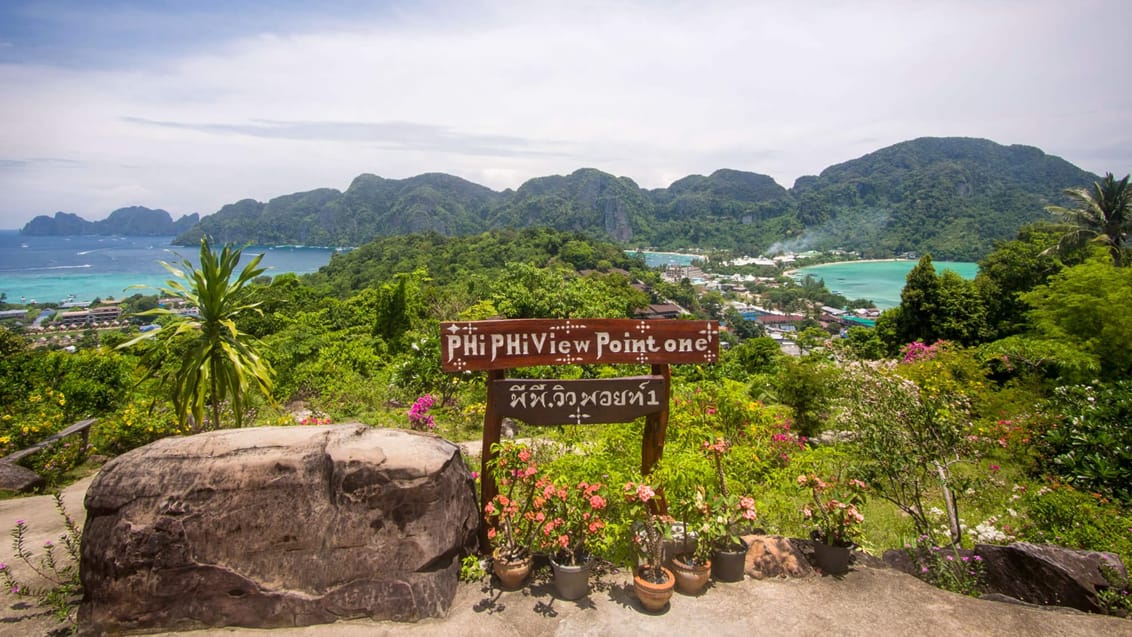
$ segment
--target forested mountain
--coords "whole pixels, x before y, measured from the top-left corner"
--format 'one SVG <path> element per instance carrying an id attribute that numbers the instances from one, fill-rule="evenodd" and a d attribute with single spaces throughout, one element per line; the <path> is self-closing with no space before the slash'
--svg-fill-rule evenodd
<path id="1" fill-rule="evenodd" d="M 405 179 L 387 179 L 364 173 L 344 191 L 321 189 L 281 196 L 264 203 L 248 199 L 230 204 L 177 237 L 175 244 L 194 244 L 204 232 L 218 241 L 235 243 L 358 246 L 378 238 L 424 231 L 455 237 L 500 228 L 546 227 L 583 233 L 635 247 L 728 249 L 751 254 L 786 249 L 842 249 L 859 251 L 868 256 L 887 256 L 908 251 L 933 254 L 938 259 L 977 260 L 988 253 L 995 240 L 1011 238 L 1023 224 L 1050 218 L 1043 206 L 1067 203 L 1061 193 L 1065 188 L 1088 185 L 1098 177 L 1030 146 L 1002 146 L 988 140 L 962 138 L 922 138 L 897 144 L 799 179 L 787 190 L 768 176 L 729 169 L 681 178 L 666 188 L 644 190 L 631 179 L 585 167 L 568 175 L 533 178 L 516 189 L 498 192 L 451 175 L 432 173 Z M 90 222 L 56 217 L 52 232 Z M 34 230 L 52 220 L 41 216 L 24 228 Z"/>
<path id="2" fill-rule="evenodd" d="M 1040 149 L 1026 146 L 1002 146 L 988 140 L 961 138 L 923 138 L 895 145 L 824 170 L 818 177 L 800 177 L 791 192 L 797 203 L 797 218 L 806 228 L 806 247 L 819 248 L 845 247 L 878 257 L 906 251 L 930 252 L 941 258 L 975 260 L 989 253 L 995 239 L 1011 239 L 1018 228 L 1030 222 L 1050 219 L 1043 206 L 1064 202 L 1064 188 L 1088 185 L 1098 178 L 1057 157 L 1045 155 Z"/>
<path id="3" fill-rule="evenodd" d="M 652 207 L 645 192 L 632 180 L 624 177 L 618 178 L 590 167 L 576 171 L 568 176 L 550 176 L 528 180 L 503 204 L 498 212 L 492 216 L 490 226 L 494 228 L 507 227 L 515 228 L 541 226 L 562 230 L 591 233 L 621 242 L 631 241 L 635 235 L 648 225 Z"/>
<path id="4" fill-rule="evenodd" d="M 139 205 L 115 210 L 105 219 L 92 222 L 70 213 L 58 212 L 52 217 L 41 215 L 28 222 L 21 230 L 22 234 L 38 236 L 89 235 L 122 235 L 145 236 L 177 235 L 189 230 L 199 222 L 199 215 L 195 213 L 183 216 L 174 223 L 171 214 L 162 209 L 150 209 Z"/>
<path id="5" fill-rule="evenodd" d="M 214 215 L 207 217 L 196 227 L 178 237 L 175 243 L 184 245 L 198 242 L 202 232 L 206 232 L 217 241 L 266 245 L 293 244 L 327 246 L 360 245 L 378 237 L 432 231 L 447 235 L 462 235 L 478 232 L 487 227 L 487 216 L 498 207 L 504 196 L 487 188 L 448 174 L 429 173 L 402 180 L 385 179 L 371 174 L 358 175 L 344 193 L 334 189 L 320 189 L 278 197 L 264 203 L 248 199 L 224 207 Z"/>

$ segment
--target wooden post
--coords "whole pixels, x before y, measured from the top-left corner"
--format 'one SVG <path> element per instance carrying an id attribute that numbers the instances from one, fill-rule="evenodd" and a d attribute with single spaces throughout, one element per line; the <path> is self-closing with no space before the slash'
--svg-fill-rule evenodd
<path id="1" fill-rule="evenodd" d="M 490 553 L 490 543 L 487 536 L 488 522 L 485 512 L 485 507 L 498 493 L 498 486 L 495 478 L 490 468 L 490 462 L 496 457 L 491 447 L 500 441 L 502 418 L 495 407 L 494 393 L 495 381 L 503 379 L 505 370 L 489 370 L 487 374 L 487 398 L 482 438 L 480 479 L 481 485 L 480 518 L 479 540 L 481 552 Z"/>
<path id="2" fill-rule="evenodd" d="M 664 446 L 669 413 L 671 385 L 671 373 L 670 366 L 666 364 L 653 364 L 651 373 L 655 376 L 661 376 L 664 380 L 664 386 L 662 402 L 665 406 L 662 411 L 647 416 L 642 441 L 642 461 L 641 470 L 642 476 L 647 476 L 663 455 Z M 661 514 L 667 513 L 667 504 L 662 493 L 656 511 Z"/>

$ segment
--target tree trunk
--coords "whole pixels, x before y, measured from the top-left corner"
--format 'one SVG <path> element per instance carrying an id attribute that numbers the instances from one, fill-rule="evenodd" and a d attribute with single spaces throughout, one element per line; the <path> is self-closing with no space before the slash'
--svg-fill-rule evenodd
<path id="1" fill-rule="evenodd" d="M 934 462 L 939 478 L 943 496 L 949 524 L 950 539 L 952 546 L 959 546 L 961 539 L 961 534 L 960 521 L 957 506 L 956 496 L 951 489 L 949 483 L 950 474 L 946 465 L 938 462 Z"/>

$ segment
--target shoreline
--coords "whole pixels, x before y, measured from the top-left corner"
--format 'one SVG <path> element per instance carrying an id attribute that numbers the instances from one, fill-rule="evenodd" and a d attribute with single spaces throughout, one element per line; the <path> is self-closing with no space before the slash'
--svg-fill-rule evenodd
<path id="1" fill-rule="evenodd" d="M 706 260 L 708 256 L 700 254 L 685 253 L 665 251 L 661 251 L 649 249 L 625 249 L 624 253 L 633 255 L 640 254 L 650 254 L 672 256 L 689 257 L 702 260 Z"/>
<path id="2" fill-rule="evenodd" d="M 888 258 L 884 259 L 861 259 L 841 261 L 837 261 L 811 265 L 794 268 L 784 271 L 783 275 L 793 277 L 799 270 L 807 268 L 818 268 L 826 266 L 843 265 L 853 263 L 876 263 L 899 262 L 915 262 L 915 260 L 902 258 Z"/>

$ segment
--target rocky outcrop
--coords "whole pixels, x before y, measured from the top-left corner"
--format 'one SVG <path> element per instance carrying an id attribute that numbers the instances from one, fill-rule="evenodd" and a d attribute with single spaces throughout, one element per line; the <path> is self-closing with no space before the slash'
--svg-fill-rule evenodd
<path id="1" fill-rule="evenodd" d="M 1050 545 L 1036 545 L 1028 543 L 1015 543 L 1008 546 L 977 544 L 974 553 L 982 558 L 985 565 L 986 587 L 989 593 L 996 593 L 1034 604 L 1065 606 L 1089 612 L 1103 612 L 1097 598 L 1097 591 L 1110 585 L 1103 571 L 1108 570 L 1112 577 L 1124 582 L 1128 581 L 1127 571 L 1117 555 L 1110 553 L 1076 550 Z"/>
<path id="2" fill-rule="evenodd" d="M 426 434 L 353 425 L 263 428 L 211 432 L 189 437 L 164 439 L 116 458 L 104 467 L 86 494 L 87 520 L 83 531 L 81 573 L 85 594 L 80 610 L 80 627 L 88 634 L 230 626 L 269 627 L 307 625 L 357 617 L 406 621 L 447 614 L 456 590 L 461 552 L 472 544 L 479 519 L 471 477 L 455 445 Z"/>

